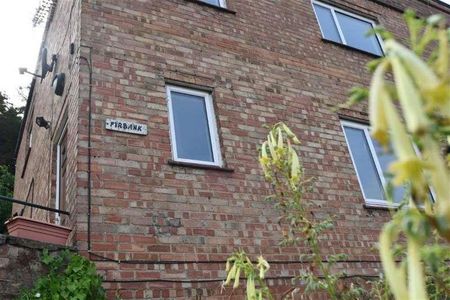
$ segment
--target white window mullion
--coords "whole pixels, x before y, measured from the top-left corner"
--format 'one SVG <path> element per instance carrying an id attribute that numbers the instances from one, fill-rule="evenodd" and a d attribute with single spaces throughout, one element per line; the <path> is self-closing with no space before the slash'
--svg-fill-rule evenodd
<path id="1" fill-rule="evenodd" d="M 364 198 L 366 201 L 370 200 L 366 194 L 363 184 L 360 178 L 361 178 L 357 167 L 356 162 L 351 149 L 350 148 L 350 144 L 348 139 L 347 134 L 345 130 L 345 126 L 347 126 L 351 127 L 351 126 L 348 122 L 342 121 L 341 123 L 341 127 L 344 134 L 344 138 L 345 138 L 352 163 L 354 167 L 355 172 L 357 176 L 359 185 Z"/>
<path id="2" fill-rule="evenodd" d="M 217 149 L 220 149 L 220 145 L 217 132 L 218 132 L 216 125 L 216 121 L 213 106 L 212 97 L 209 93 L 209 95 L 207 95 L 205 99 L 206 103 L 205 102 L 207 112 L 208 124 L 212 149 L 213 153 L 214 160 L 218 165 L 222 165 L 222 163 L 220 155 L 220 151 L 217 151 Z"/>
<path id="3" fill-rule="evenodd" d="M 67 127 L 67 120 L 61 131 L 58 139 L 56 145 L 57 146 L 56 151 L 56 183 L 55 204 L 55 208 L 59 210 L 61 206 L 60 207 L 61 197 L 61 168 L 62 164 L 61 157 L 61 143 L 66 133 Z M 55 213 L 55 223 L 59 225 L 61 222 L 61 214 L 59 213 Z"/>
<path id="4" fill-rule="evenodd" d="M 347 43 L 345 37 L 341 28 L 335 12 L 335 9 L 332 7 L 330 7 L 331 12 L 337 29 L 340 36 L 341 40 L 343 44 L 347 45 Z"/>
<path id="5" fill-rule="evenodd" d="M 168 106 L 169 124 L 170 128 L 171 146 L 173 158 L 176 161 L 178 157 L 177 152 L 177 145 L 175 131 L 174 119 L 173 115 L 172 102 L 172 98 L 171 96 L 172 90 L 170 86 L 167 86 L 167 98 Z"/>
<path id="6" fill-rule="evenodd" d="M 386 179 L 385 179 L 383 171 L 380 163 L 379 162 L 377 154 L 371 138 L 370 135 L 368 128 L 364 128 L 364 132 L 366 139 L 368 145 L 374 162 L 375 166 L 381 182 L 384 188 L 386 189 L 387 185 Z"/>
<path id="7" fill-rule="evenodd" d="M 56 155 L 56 188 L 55 205 L 55 209 L 60 209 L 60 205 L 61 185 L 61 147 L 59 142 L 58 140 Z M 55 222 L 58 226 L 61 222 L 61 218 L 60 213 L 55 213 Z"/>
<path id="8" fill-rule="evenodd" d="M 385 189 L 385 185 L 386 185 L 382 169 L 377 157 L 376 152 L 370 137 L 368 130 L 368 126 L 350 121 L 341 121 L 341 125 L 347 144 L 349 151 L 350 156 L 357 176 L 360 187 L 366 203 L 371 206 L 384 207 L 389 207 L 393 205 L 389 203 L 384 199 L 372 198 L 368 197 L 364 188 L 364 184 L 358 166 L 352 152 L 353 152 L 345 128 L 350 128 L 362 131 L 363 135 L 362 137 L 367 144 L 369 152 L 370 158 L 373 163 L 375 175 L 379 178 L 376 179 L 380 180 L 380 188 Z"/>

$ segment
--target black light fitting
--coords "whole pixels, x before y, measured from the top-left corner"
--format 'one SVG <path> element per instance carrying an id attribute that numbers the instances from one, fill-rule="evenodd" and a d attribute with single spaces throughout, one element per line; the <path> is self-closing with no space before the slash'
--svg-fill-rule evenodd
<path id="1" fill-rule="evenodd" d="M 39 128 L 40 127 L 44 127 L 45 129 L 49 129 L 50 127 L 50 122 L 46 120 L 45 119 L 44 117 L 40 116 L 41 117 L 36 117 L 36 120 L 35 121 Z"/>
<path id="2" fill-rule="evenodd" d="M 61 96 L 63 95 L 65 86 L 65 73 L 59 73 L 54 76 L 52 83 L 52 87 L 56 95 Z"/>

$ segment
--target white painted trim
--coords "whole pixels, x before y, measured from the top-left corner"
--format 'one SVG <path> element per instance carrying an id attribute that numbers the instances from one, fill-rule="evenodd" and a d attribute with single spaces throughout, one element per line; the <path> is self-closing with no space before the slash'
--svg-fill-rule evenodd
<path id="1" fill-rule="evenodd" d="M 210 93 L 198 90 L 171 85 L 167 85 L 166 89 L 168 105 L 168 109 L 171 143 L 171 147 L 174 161 L 199 164 L 205 165 L 222 166 L 222 161 L 216 120 L 213 105 L 212 97 Z M 171 93 L 173 92 L 177 92 L 201 97 L 204 98 L 211 144 L 213 155 L 213 162 L 181 158 L 178 158 L 174 119 L 172 105 L 172 100 Z"/>
<path id="2" fill-rule="evenodd" d="M 56 187 L 55 204 L 55 208 L 60 210 L 61 180 L 61 141 L 67 129 L 67 122 L 68 124 L 67 120 L 61 131 L 57 141 L 56 156 Z M 62 224 L 61 223 L 61 214 L 59 213 L 55 213 L 55 223 L 58 225 Z"/>
<path id="3" fill-rule="evenodd" d="M 361 125 L 356 123 L 345 121 L 341 121 L 341 126 L 346 142 L 355 172 L 356 173 L 361 192 L 366 203 L 371 202 L 376 202 L 381 201 L 385 201 L 381 199 L 370 199 L 366 196 L 358 169 L 356 165 L 356 163 L 353 156 L 352 150 L 350 147 L 347 135 L 344 126 L 360 129 L 363 129 Z"/>
<path id="4" fill-rule="evenodd" d="M 378 159 L 378 155 L 377 154 L 371 136 L 370 138 L 369 128 L 367 125 L 364 129 L 363 127 L 364 134 L 370 151 L 379 177 L 381 182 L 384 189 L 386 189 L 387 185 L 386 179 L 384 177 L 384 173 L 382 169 L 381 165 Z"/>
<path id="5" fill-rule="evenodd" d="M 370 137 L 369 126 L 359 123 L 345 120 L 341 120 L 341 126 L 344 134 L 351 158 L 356 174 L 357 174 L 358 182 L 367 206 L 371 207 L 394 208 L 398 207 L 401 203 L 392 203 L 387 200 L 375 199 L 371 199 L 366 197 L 357 167 L 350 147 L 344 127 L 348 127 L 363 130 L 366 141 L 368 144 L 371 155 L 384 190 L 386 190 L 387 186 L 387 182 L 377 156 L 373 142 L 372 138 Z M 436 198 L 434 190 L 430 185 L 429 191 L 433 199 L 432 198 L 432 202 Z M 421 158 L 421 154 L 417 146 L 413 143 L 413 147 L 417 155 Z"/>
<path id="6" fill-rule="evenodd" d="M 224 8 L 228 7 L 226 5 L 226 0 L 220 0 L 217 2 L 219 2 L 218 6 Z M 208 3 L 208 2 L 205 1 L 207 0 L 199 0 L 206 3 L 207 3 L 211 5 L 213 5 L 217 6 L 218 5 Z"/>
<path id="7" fill-rule="evenodd" d="M 60 176 L 61 157 L 60 152 L 61 152 L 60 148 L 60 144 L 58 142 L 57 146 L 56 159 L 56 186 L 55 205 L 55 209 L 59 209 L 60 207 L 59 203 L 60 193 L 60 184 L 61 186 L 60 178 L 61 174 Z M 60 226 L 60 215 L 59 213 L 55 213 L 55 223 Z"/>
<path id="8" fill-rule="evenodd" d="M 314 12 L 322 34 L 322 37 L 325 38 L 325 36 L 321 27 L 320 21 L 315 10 L 314 5 L 315 4 L 322 7 L 330 9 L 334 21 L 342 42 L 342 44 L 352 47 L 356 48 L 355 46 L 349 45 L 346 41 L 345 37 L 342 32 L 340 24 L 336 16 L 335 12 L 338 12 L 354 18 L 371 24 L 372 28 L 376 27 L 376 23 L 372 20 L 364 17 L 333 6 L 328 4 L 323 3 L 315 0 L 311 0 L 312 7 Z M 377 34 L 374 35 L 380 47 L 383 55 L 385 51 L 383 43 L 381 37 Z"/>
<path id="9" fill-rule="evenodd" d="M 358 169 L 355 162 L 349 143 L 346 132 L 344 127 L 348 127 L 358 129 L 363 131 L 365 137 L 371 153 L 372 159 L 376 167 L 379 178 L 384 190 L 386 187 L 386 182 L 380 165 L 369 135 L 368 134 L 368 127 L 369 126 L 349 121 L 341 120 L 341 125 L 347 145 L 349 152 L 360 187 L 362 193 L 366 204 L 369 206 L 378 207 L 394 207 L 399 205 L 391 202 L 390 204 L 387 200 L 379 199 L 371 199 L 366 196 Z"/>
<path id="10" fill-rule="evenodd" d="M 344 35 L 340 24 L 338 20 L 336 15 L 335 10 L 330 8 L 331 13 L 337 29 L 340 36 L 340 38 L 343 44 L 348 45 L 346 39 Z M 318 21 L 319 23 L 319 18 Z"/>

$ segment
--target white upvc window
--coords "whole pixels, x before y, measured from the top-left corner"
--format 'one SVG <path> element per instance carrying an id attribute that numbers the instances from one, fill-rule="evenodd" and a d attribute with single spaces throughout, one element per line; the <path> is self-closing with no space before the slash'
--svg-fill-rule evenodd
<path id="1" fill-rule="evenodd" d="M 226 0 L 201 0 L 199 1 L 203 2 L 213 5 L 225 8 L 226 6 Z"/>
<path id="2" fill-rule="evenodd" d="M 209 92 L 188 88 L 168 85 L 166 88 L 167 94 L 170 130 L 172 152 L 174 161 L 215 166 L 222 166 L 219 138 L 217 132 L 216 121 L 214 112 L 212 96 Z"/>
<path id="3" fill-rule="evenodd" d="M 67 122 L 63 128 L 57 141 L 56 148 L 56 187 L 55 208 L 59 210 L 65 210 L 67 202 L 67 192 L 66 194 L 67 186 L 67 137 Z M 55 217 L 55 224 L 61 224 L 61 214 L 56 212 Z"/>
<path id="4" fill-rule="evenodd" d="M 386 198 L 385 191 L 387 183 L 386 175 L 389 165 L 397 159 L 393 153 L 387 153 L 379 143 L 371 138 L 369 131 L 369 127 L 365 125 L 348 121 L 341 121 L 342 126 L 351 157 L 366 204 L 370 206 L 376 206 L 385 207 L 398 205 L 404 197 L 405 191 L 404 187 L 395 187 L 393 191 L 393 199 L 394 203 L 388 203 Z"/>
<path id="5" fill-rule="evenodd" d="M 342 44 L 367 52 L 380 56 L 383 55 L 381 40 L 378 35 L 373 35 L 367 36 L 368 32 L 375 27 L 375 23 L 371 20 L 321 2 L 316 1 L 312 1 L 313 8 L 316 15 L 323 38 L 334 42 Z"/>

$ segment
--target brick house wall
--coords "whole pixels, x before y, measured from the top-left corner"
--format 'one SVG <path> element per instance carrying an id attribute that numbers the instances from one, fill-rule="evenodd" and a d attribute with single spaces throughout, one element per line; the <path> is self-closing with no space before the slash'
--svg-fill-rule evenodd
<path id="1" fill-rule="evenodd" d="M 47 74 L 43 80 L 36 78 L 34 87 L 30 93 L 28 107 L 22 127 L 23 131 L 20 137 L 17 152 L 14 197 L 46 206 L 55 207 L 55 196 L 56 164 L 55 155 L 57 143 L 66 120 L 68 124 L 67 129 L 67 154 L 68 158 L 67 171 L 67 198 L 75 200 L 77 196 L 77 189 L 78 125 L 78 112 L 80 108 L 78 101 L 80 92 L 79 83 L 79 70 L 78 55 L 69 55 L 69 43 L 80 44 L 80 1 L 63 1 L 59 1 L 54 14 L 47 24 L 42 43 L 42 48 L 47 48 L 47 60 L 50 65 L 52 55 L 57 54 L 57 63 L 53 71 Z M 41 210 L 25 208 L 21 205 L 13 205 L 13 213 L 21 213 L 25 216 L 54 222 L 55 214 Z M 55 95 L 51 87 L 54 74 L 65 73 L 65 89 L 62 97 Z M 41 116 L 51 123 L 49 130 L 36 125 L 35 119 Z M 76 201 L 70 201 L 65 209 L 74 215 L 76 211 Z M 75 218 L 63 220 L 64 225 L 75 227 Z M 40 62 L 42 53 L 40 54 L 36 74 L 41 72 Z"/>
<path id="2" fill-rule="evenodd" d="M 388 211 L 366 208 L 340 123 L 341 118 L 367 122 L 366 106 L 360 105 L 336 113 L 333 108 L 346 101 L 349 88 L 358 85 L 367 86 L 370 78 L 364 66 L 374 56 L 322 40 L 320 30 L 310 1 L 289 0 L 273 1 L 227 0 L 227 10 L 214 8 L 193 0 L 136 1 L 90 0 L 76 3 L 70 19 L 71 1 L 59 1 L 44 42 L 51 54 L 61 47 L 64 70 L 71 76 L 66 83 L 66 95 L 50 103 L 53 96 L 47 86 L 38 84 L 34 94 L 34 115 L 52 116 L 52 129 L 32 128 L 37 135 L 24 177 L 17 176 L 15 198 L 25 199 L 32 179 L 35 183 L 35 201 L 52 204 L 54 195 L 54 146 L 57 132 L 66 110 L 68 115 L 69 209 L 72 214 L 68 224 L 75 229 L 72 241 L 82 252 L 90 248 L 91 256 L 104 276 L 111 297 L 118 293 L 123 299 L 190 298 L 229 298 L 230 290 L 221 294 L 220 281 L 225 275 L 223 262 L 230 253 L 240 248 L 255 256 L 263 253 L 269 260 L 283 262 L 272 265 L 269 283 L 276 292 L 286 291 L 290 287 L 289 278 L 308 266 L 298 262 L 305 249 L 278 246 L 281 236 L 277 212 L 263 200 L 270 192 L 261 175 L 257 160 L 257 148 L 268 132 L 263 126 L 284 120 L 302 140 L 299 151 L 307 176 L 316 178 L 312 191 L 304 196 L 318 218 L 334 216 L 335 228 L 327 234 L 322 244 L 325 253 L 347 253 L 352 261 L 339 265 L 350 274 L 377 275 L 380 267 L 374 249 L 381 225 L 389 219 Z M 209 89 L 212 94 L 224 169 L 209 169 L 172 164 L 166 89 L 168 84 Z M 334 0 L 326 2 L 373 19 L 405 41 L 407 33 L 400 11 L 412 5 L 423 16 L 440 10 L 448 15 L 449 9 L 437 2 L 403 1 Z M 148 125 L 148 135 L 141 136 L 105 130 L 105 122 L 107 118 L 128 119 Z M 88 154 L 89 68 L 79 54 L 91 60 L 92 71 L 91 188 L 91 215 L 88 223 Z M 26 150 L 24 133 L 18 158 L 16 175 L 22 172 Z M 68 55 L 68 41 L 75 42 L 77 51 L 74 56 Z M 69 18 L 71 39 L 61 38 Z"/>

